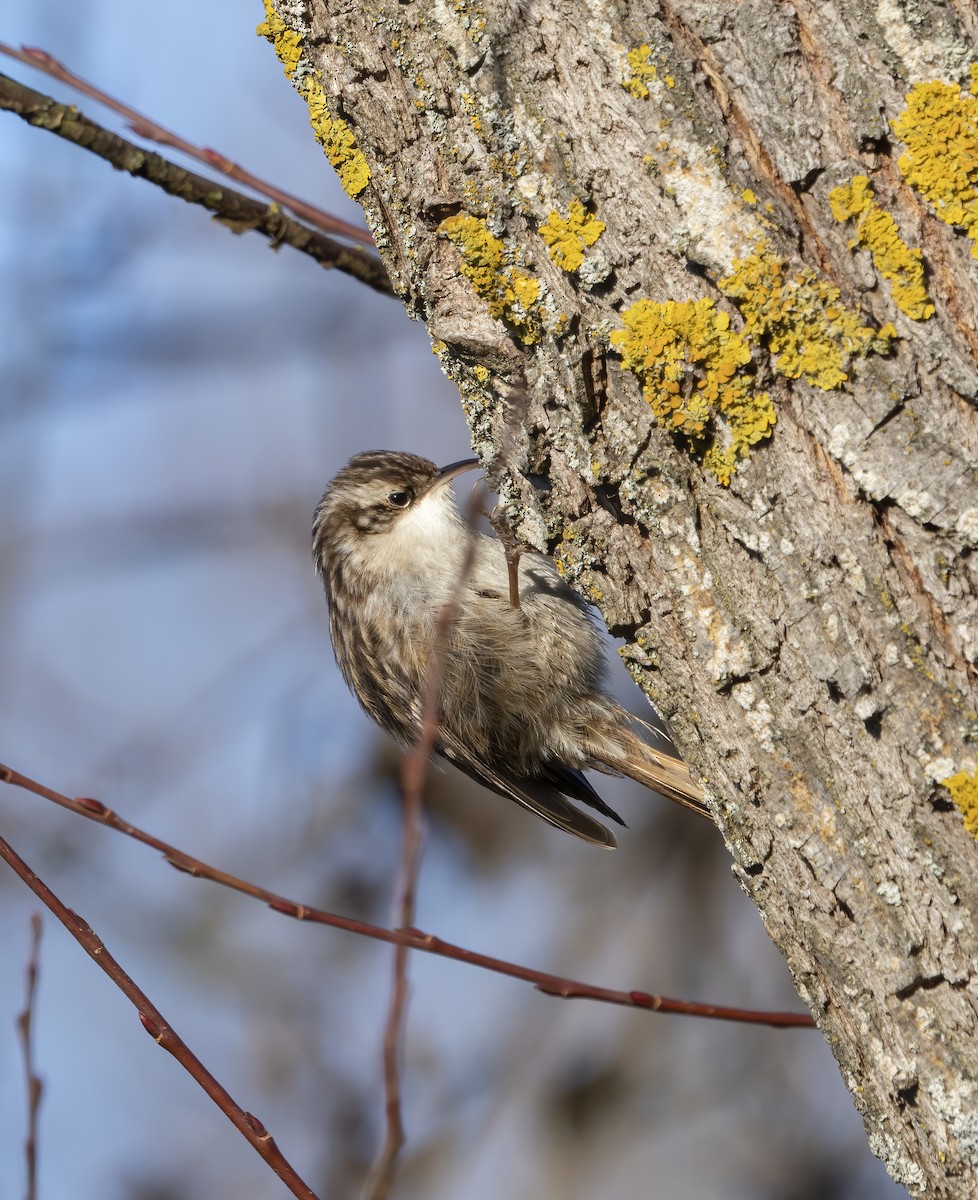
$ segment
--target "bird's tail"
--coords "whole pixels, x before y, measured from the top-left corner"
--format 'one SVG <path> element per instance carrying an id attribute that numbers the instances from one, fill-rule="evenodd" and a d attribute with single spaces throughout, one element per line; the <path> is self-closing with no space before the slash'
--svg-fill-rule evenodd
<path id="1" fill-rule="evenodd" d="M 692 776 L 688 767 L 680 758 L 654 749 L 623 724 L 616 723 L 613 727 L 598 731 L 591 729 L 595 735 L 588 739 L 588 750 L 593 768 L 606 773 L 625 775 L 660 794 L 712 821 L 715 819 L 705 800 L 702 790 Z M 622 711 L 622 719 L 633 719 Z"/>

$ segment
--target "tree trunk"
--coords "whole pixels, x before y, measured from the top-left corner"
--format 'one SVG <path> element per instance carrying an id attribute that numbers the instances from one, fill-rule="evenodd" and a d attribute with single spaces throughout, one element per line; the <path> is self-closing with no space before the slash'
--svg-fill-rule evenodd
<path id="1" fill-rule="evenodd" d="M 477 449 L 524 539 L 554 554 L 563 572 L 599 606 L 630 667 L 709 791 L 742 886 L 754 900 L 834 1052 L 877 1154 L 914 1195 L 975 1196 L 978 1155 L 976 686 L 978 497 L 975 347 L 978 343 L 978 88 L 966 71 L 978 19 L 967 0 L 667 2 L 275 0 L 265 25 L 346 188 L 359 199 L 408 312 L 426 322 L 444 367 L 459 384 Z"/>

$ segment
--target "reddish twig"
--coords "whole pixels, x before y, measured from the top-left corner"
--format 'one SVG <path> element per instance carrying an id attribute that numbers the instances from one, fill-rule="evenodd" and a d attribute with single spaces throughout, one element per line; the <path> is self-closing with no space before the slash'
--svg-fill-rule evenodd
<path id="1" fill-rule="evenodd" d="M 71 799 L 0 763 L 0 780 L 52 801 L 62 807 L 115 830 L 157 850 L 170 865 L 192 876 L 209 880 L 267 903 L 273 910 L 296 919 L 328 926 L 386 943 L 433 954 L 528 982 L 546 994 L 569 999 L 587 999 L 646 1010 L 784 1028 L 815 1027 L 809 1014 L 786 1012 L 769 1012 L 685 1001 L 635 990 L 626 991 L 587 984 L 466 949 L 415 928 L 398 930 L 388 929 L 296 902 L 214 867 L 127 822 L 99 800 L 88 798 Z"/>
<path id="2" fill-rule="evenodd" d="M 348 223 L 294 196 L 259 178 L 214 150 L 199 147 L 166 129 L 70 71 L 66 66 L 41 48 L 22 46 L 19 50 L 0 41 L 0 52 L 32 67 L 92 98 L 122 116 L 132 131 L 142 138 L 177 150 L 257 192 L 276 203 L 286 207 L 314 227 L 325 232 L 349 238 L 367 246 L 373 246 L 373 239 L 367 230 Z"/>
<path id="3" fill-rule="evenodd" d="M 45 905 L 135 1007 L 140 1021 L 148 1034 L 175 1058 L 237 1128 L 295 1196 L 303 1200 L 317 1200 L 316 1196 L 281 1153 L 272 1137 L 258 1119 L 241 1108 L 169 1025 L 158 1010 L 113 957 L 86 921 L 66 906 L 42 880 L 34 873 L 6 841 L 0 836 L 0 856 Z"/>
<path id="4" fill-rule="evenodd" d="M 413 925 L 422 836 L 423 791 L 429 762 L 437 741 L 439 699 L 450 633 L 456 614 L 459 594 L 472 569 L 475 553 L 475 537 L 470 535 L 451 600 L 439 611 L 435 628 L 432 653 L 425 685 L 421 724 L 415 744 L 403 760 L 400 773 L 404 825 L 401 865 L 401 885 L 398 909 L 398 929 L 405 930 Z M 408 945 L 399 942 L 395 947 L 393 984 L 383 1043 L 386 1129 L 383 1147 L 370 1173 L 364 1194 L 372 1200 L 384 1200 L 390 1191 L 397 1161 L 405 1141 L 401 1108 L 400 1059 L 408 992 L 407 979 Z M 471 512 L 469 526 L 474 536 L 473 518 L 475 514 Z"/>
<path id="5" fill-rule="evenodd" d="M 0 73 L 0 109 L 14 113 L 23 120 L 81 148 L 137 178 L 141 178 L 183 202 L 204 208 L 235 234 L 253 231 L 265 237 L 273 247 L 289 245 L 328 269 L 333 268 L 350 275 L 387 296 L 395 295 L 381 260 L 365 248 L 342 243 L 286 214 L 279 205 L 268 203 L 170 162 L 158 153 L 144 149 L 92 121 L 72 105 L 60 104 L 48 97 Z"/>
<path id="6" fill-rule="evenodd" d="M 26 1083 L 28 1128 L 25 1141 L 26 1179 L 25 1200 L 37 1200 L 37 1169 L 38 1115 L 43 1089 L 43 1084 L 35 1069 L 33 1049 L 33 1029 L 39 966 L 39 955 L 42 927 L 40 913 L 33 913 L 30 918 L 31 934 L 31 944 L 26 969 L 25 1005 L 17 1020 L 17 1024 L 22 1053 Z"/>

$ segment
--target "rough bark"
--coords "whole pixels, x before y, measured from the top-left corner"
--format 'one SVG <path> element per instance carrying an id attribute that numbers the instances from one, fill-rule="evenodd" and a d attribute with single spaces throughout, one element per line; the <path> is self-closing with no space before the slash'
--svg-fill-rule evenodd
<path id="1" fill-rule="evenodd" d="M 877 1154 L 914 1195 L 978 1196 L 976 844 L 951 796 L 966 802 L 976 761 L 978 455 L 975 215 L 977 169 L 958 175 L 940 145 L 965 146 L 975 107 L 966 70 L 978 32 L 972 5 L 911 0 L 610 2 L 571 0 L 416 1 L 276 0 L 266 25 L 335 166 L 359 199 L 408 311 L 426 322 L 445 366 L 460 385 L 475 444 L 527 541 L 548 549 L 626 643 L 623 655 L 710 792 L 737 871 L 831 1045 Z M 922 93 L 906 125 L 895 127 L 913 83 L 938 80 L 952 87 Z M 920 288 L 904 245 L 922 249 L 927 297 Z M 679 345 L 674 400 L 665 363 Z M 876 208 L 854 202 L 866 175 Z M 634 340 L 610 339 L 633 321 Z M 727 410 L 702 409 L 705 394 Z"/>

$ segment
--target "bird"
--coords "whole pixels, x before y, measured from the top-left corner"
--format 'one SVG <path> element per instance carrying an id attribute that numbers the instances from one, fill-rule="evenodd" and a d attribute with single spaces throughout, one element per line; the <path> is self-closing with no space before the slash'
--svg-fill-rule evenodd
<path id="1" fill-rule="evenodd" d="M 598 847 L 615 848 L 615 833 L 573 801 L 624 827 L 621 817 L 603 801 L 582 772 L 589 770 L 626 776 L 712 820 L 702 790 L 680 758 L 653 749 L 634 731 L 636 720 L 605 690 L 606 654 L 593 609 L 560 577 L 552 560 L 534 551 L 511 555 L 499 539 L 476 530 L 459 512 L 450 485 L 460 474 L 480 467 L 477 458 L 442 466 L 410 452 L 375 450 L 355 455 L 330 481 L 315 511 L 312 534 L 313 557 L 326 594 L 331 642 L 340 671 L 365 712 L 403 747 L 414 745 L 419 735 L 439 616 L 449 604 L 453 611 L 441 662 L 434 752 L 493 792 L 513 800 L 545 821 Z"/>

